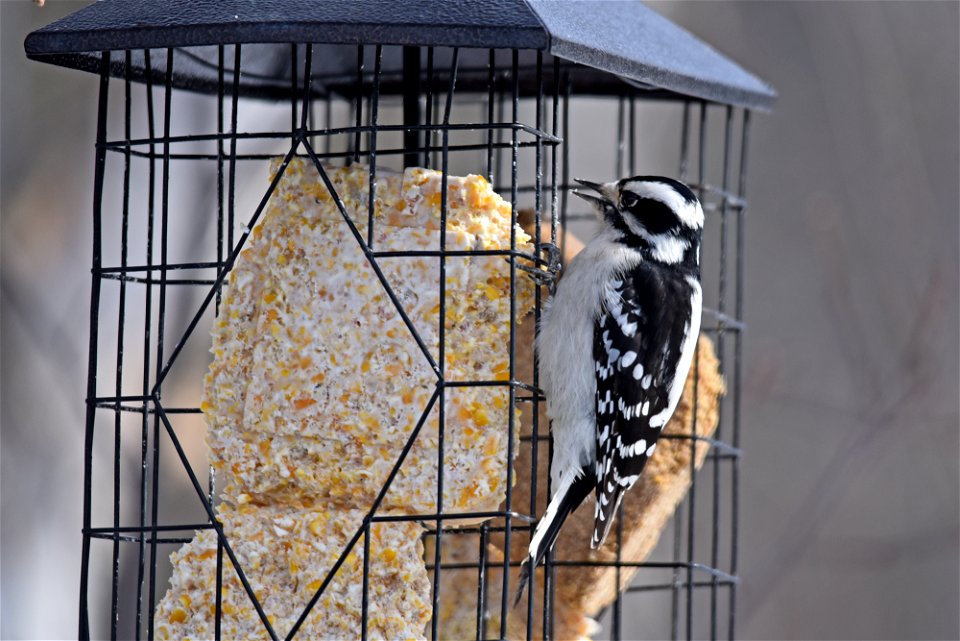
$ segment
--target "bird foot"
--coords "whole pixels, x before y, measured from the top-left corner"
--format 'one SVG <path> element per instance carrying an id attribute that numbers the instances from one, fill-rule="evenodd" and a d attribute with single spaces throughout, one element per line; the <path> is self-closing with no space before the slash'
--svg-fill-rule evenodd
<path id="1" fill-rule="evenodd" d="M 560 251 L 558 247 L 551 243 L 541 243 L 538 247 L 538 256 L 533 266 L 517 264 L 518 269 L 523 271 L 539 286 L 546 286 L 552 296 L 555 291 L 557 282 L 561 268 Z M 541 253 L 547 256 L 541 257 Z"/>

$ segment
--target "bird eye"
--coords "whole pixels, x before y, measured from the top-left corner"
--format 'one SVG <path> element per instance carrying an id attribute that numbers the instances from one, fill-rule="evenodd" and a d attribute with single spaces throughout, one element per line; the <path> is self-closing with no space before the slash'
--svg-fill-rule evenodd
<path id="1" fill-rule="evenodd" d="M 635 207 L 640 199 L 636 195 L 629 192 L 624 192 L 626 193 L 621 194 L 621 200 L 620 204 L 622 209 L 631 209 Z"/>

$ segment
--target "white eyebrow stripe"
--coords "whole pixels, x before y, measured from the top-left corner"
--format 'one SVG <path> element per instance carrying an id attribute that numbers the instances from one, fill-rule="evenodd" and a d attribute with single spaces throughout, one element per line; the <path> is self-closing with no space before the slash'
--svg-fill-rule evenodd
<path id="1" fill-rule="evenodd" d="M 655 181 L 638 181 L 634 182 L 628 182 L 621 187 L 621 191 L 628 191 L 638 197 L 656 200 L 671 208 L 682 222 L 689 227 L 699 228 L 703 226 L 704 220 L 703 211 L 698 202 L 689 202 L 669 184 Z"/>

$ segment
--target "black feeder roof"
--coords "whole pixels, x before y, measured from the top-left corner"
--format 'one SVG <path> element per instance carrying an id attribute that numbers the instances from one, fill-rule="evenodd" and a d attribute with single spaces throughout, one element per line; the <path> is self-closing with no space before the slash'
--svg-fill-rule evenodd
<path id="1" fill-rule="evenodd" d="M 472 68 L 479 86 L 486 79 L 487 49 L 519 49 L 522 69 L 530 68 L 537 50 L 574 64 L 564 66 L 573 76 L 578 93 L 618 93 L 622 80 L 667 97 L 685 96 L 754 109 L 769 110 L 776 98 L 775 90 L 709 46 L 639 2 L 581 0 L 421 0 L 415 2 L 378 0 L 101 0 L 28 35 L 24 46 L 30 59 L 97 72 L 102 51 L 133 50 L 131 75 L 136 79 L 144 79 L 144 49 L 191 47 L 175 56 L 174 85 L 197 91 L 216 91 L 218 45 L 243 44 L 242 93 L 253 96 L 282 97 L 290 92 L 290 43 L 316 43 L 314 59 L 324 61 L 314 83 L 317 94 L 348 87 L 356 75 L 356 53 L 341 45 L 360 45 L 460 47 L 462 75 L 457 79 L 458 89 L 470 90 Z M 401 56 L 384 54 L 382 93 L 402 93 Z M 154 74 L 164 74 L 165 56 L 153 55 L 150 64 Z M 122 56 L 113 55 L 113 74 L 123 74 Z M 232 47 L 226 47 L 226 66 L 232 69 Z M 439 69 L 445 59 L 441 49 L 436 55 Z"/>

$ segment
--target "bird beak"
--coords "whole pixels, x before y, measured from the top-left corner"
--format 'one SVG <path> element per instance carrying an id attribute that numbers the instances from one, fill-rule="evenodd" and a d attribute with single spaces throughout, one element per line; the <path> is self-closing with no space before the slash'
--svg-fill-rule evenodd
<path id="1" fill-rule="evenodd" d="M 594 206 L 599 213 L 603 213 L 606 207 L 613 206 L 615 202 L 615 183 L 609 183 L 603 184 L 580 179 L 575 179 L 576 182 L 585 188 L 595 192 L 599 195 L 590 194 L 580 189 L 575 189 L 571 192 Z"/>

